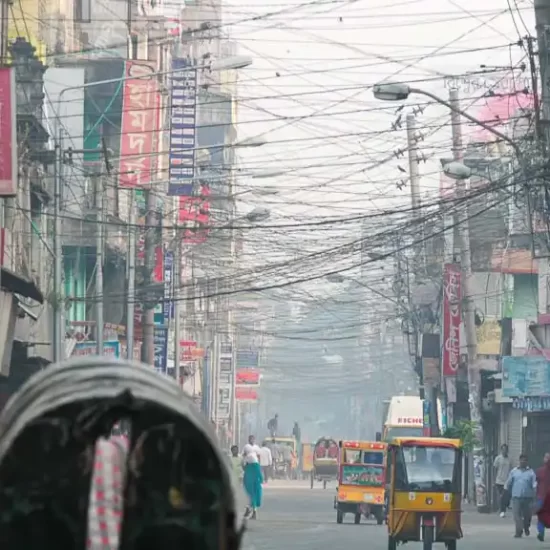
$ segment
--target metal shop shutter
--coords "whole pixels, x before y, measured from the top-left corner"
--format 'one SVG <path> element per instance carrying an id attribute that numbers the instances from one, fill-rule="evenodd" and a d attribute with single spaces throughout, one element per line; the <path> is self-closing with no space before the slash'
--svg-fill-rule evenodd
<path id="1" fill-rule="evenodd" d="M 506 406 L 506 440 L 502 442 L 507 444 L 509 448 L 509 455 L 512 462 L 512 466 L 517 466 L 519 462 L 519 456 L 523 451 L 523 427 L 522 423 L 523 419 L 523 411 L 516 409 L 511 406 Z"/>

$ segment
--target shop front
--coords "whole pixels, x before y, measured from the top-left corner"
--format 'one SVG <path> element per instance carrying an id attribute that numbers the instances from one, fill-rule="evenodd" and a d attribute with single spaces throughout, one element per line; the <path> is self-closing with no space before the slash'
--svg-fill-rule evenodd
<path id="1" fill-rule="evenodd" d="M 550 361 L 540 356 L 526 356 L 522 357 L 503 357 L 502 388 L 502 396 L 512 400 L 512 406 L 509 415 L 521 419 L 521 432 L 522 451 L 528 454 L 530 464 L 534 467 L 542 464 L 543 456 L 550 448 Z"/>

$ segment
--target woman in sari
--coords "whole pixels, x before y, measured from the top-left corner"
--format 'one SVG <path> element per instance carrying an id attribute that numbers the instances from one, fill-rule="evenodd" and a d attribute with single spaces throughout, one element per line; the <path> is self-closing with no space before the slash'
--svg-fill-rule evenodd
<path id="1" fill-rule="evenodd" d="M 245 490 L 249 498 L 249 505 L 245 512 L 245 518 L 257 519 L 257 510 L 261 507 L 262 497 L 262 488 L 263 478 L 259 461 L 257 456 L 252 450 L 245 447 L 245 461 L 243 482 Z"/>

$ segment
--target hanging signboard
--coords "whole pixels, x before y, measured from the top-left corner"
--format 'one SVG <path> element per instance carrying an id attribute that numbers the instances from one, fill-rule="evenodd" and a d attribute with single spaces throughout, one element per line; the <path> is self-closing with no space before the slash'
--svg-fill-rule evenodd
<path id="1" fill-rule="evenodd" d="M 460 266 L 456 264 L 445 264 L 443 278 L 443 311 L 442 320 L 443 324 L 442 367 L 443 376 L 457 376 L 460 360 L 460 335 L 461 313 L 461 301 L 462 297 L 461 286 L 461 277 Z"/>

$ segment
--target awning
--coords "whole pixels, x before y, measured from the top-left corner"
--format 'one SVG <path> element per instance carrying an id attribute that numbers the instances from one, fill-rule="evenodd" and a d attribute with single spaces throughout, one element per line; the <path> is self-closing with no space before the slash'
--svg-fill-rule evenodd
<path id="1" fill-rule="evenodd" d="M 44 304 L 44 296 L 36 285 L 32 281 L 21 276 L 6 268 L 2 267 L 0 273 L 0 287 L 8 292 L 21 295 L 23 297 L 31 299 L 41 304 Z"/>

